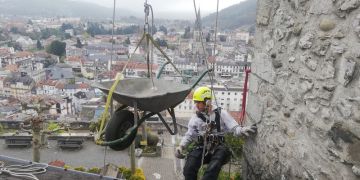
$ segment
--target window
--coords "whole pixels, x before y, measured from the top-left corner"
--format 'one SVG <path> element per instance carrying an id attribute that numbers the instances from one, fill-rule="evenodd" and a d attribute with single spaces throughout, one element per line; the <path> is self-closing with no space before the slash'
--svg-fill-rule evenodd
<path id="1" fill-rule="evenodd" d="M 236 91 L 235 94 L 236 95 L 237 95 Z"/>
<path id="2" fill-rule="evenodd" d="M 230 95 L 230 92 L 227 94 Z"/>
<path id="3" fill-rule="evenodd" d="M 237 98 L 234 98 L 234 101 L 237 101 Z"/>
<path id="4" fill-rule="evenodd" d="M 227 100 L 230 100 L 230 98 L 227 98 Z"/>
<path id="5" fill-rule="evenodd" d="M 222 92 L 222 95 L 224 95 L 224 92 Z"/>

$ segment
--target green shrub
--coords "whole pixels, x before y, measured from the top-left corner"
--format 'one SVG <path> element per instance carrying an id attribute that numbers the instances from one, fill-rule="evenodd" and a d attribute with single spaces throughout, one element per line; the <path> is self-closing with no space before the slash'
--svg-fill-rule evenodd
<path id="1" fill-rule="evenodd" d="M 84 172 L 87 170 L 82 166 L 78 166 L 80 167 L 75 167 L 74 170 Z"/>
<path id="2" fill-rule="evenodd" d="M 96 132 L 97 128 L 99 127 L 99 123 L 97 122 L 91 122 L 89 126 L 89 130 L 92 132 Z"/>
<path id="3" fill-rule="evenodd" d="M 4 129 L 2 125 L 0 123 L 0 134 L 4 133 Z"/>
<path id="4" fill-rule="evenodd" d="M 89 169 L 88 170 L 87 172 L 95 174 L 100 174 L 101 170 L 100 168 L 94 167 Z"/>
<path id="5" fill-rule="evenodd" d="M 51 131 L 50 132 L 61 128 L 57 123 L 53 122 L 52 122 L 48 124 L 47 127 L 47 131 Z M 53 133 L 62 133 L 65 131 L 63 130 L 59 130 L 55 132 Z"/>
<path id="6" fill-rule="evenodd" d="M 64 169 L 68 169 L 69 170 L 73 168 L 69 165 L 65 164 L 64 167 Z"/>
<path id="7" fill-rule="evenodd" d="M 152 133 L 148 132 L 147 139 L 148 146 L 156 146 L 159 141 L 159 137 L 156 135 Z"/>
<path id="8" fill-rule="evenodd" d="M 123 178 L 128 179 L 130 178 L 132 174 L 131 170 L 125 167 L 121 166 L 120 168 L 119 166 L 119 171 L 122 175 Z"/>
<path id="9" fill-rule="evenodd" d="M 242 138 L 234 136 L 231 134 L 227 134 L 225 137 L 225 145 L 230 148 L 230 149 L 232 152 L 235 159 L 236 160 L 240 160 L 242 156 L 242 152 L 244 143 L 244 140 Z"/>

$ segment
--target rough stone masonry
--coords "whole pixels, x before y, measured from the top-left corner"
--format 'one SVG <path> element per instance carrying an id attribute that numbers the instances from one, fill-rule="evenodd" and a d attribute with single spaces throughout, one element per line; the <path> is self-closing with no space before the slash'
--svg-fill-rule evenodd
<path id="1" fill-rule="evenodd" d="M 360 0 L 258 0 L 254 49 L 255 58 L 252 66 L 247 113 L 247 124 L 258 123 L 258 132 L 257 136 L 247 141 L 244 150 L 244 170 L 243 174 L 246 179 L 316 179 L 351 180 L 360 179 L 360 34 Z"/>

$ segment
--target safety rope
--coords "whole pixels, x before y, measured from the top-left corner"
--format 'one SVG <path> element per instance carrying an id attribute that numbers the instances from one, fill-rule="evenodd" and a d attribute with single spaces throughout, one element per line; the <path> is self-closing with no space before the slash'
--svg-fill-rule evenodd
<path id="1" fill-rule="evenodd" d="M 7 174 L 11 176 L 24 178 L 34 180 L 40 180 L 34 175 L 39 174 L 46 173 L 48 165 L 46 164 L 38 163 L 40 164 L 21 165 L 13 165 L 5 166 L 5 163 L 2 161 L 0 161 L 0 175 L 3 174 Z"/>
<path id="2" fill-rule="evenodd" d="M 200 39 L 204 55 L 207 57 L 207 53 L 205 49 L 205 47 L 203 41 L 202 28 L 200 23 L 201 19 L 200 14 L 197 13 L 196 2 L 197 1 L 193 0 L 194 8 L 196 16 L 197 28 L 199 29 L 200 33 Z M 211 87 L 211 91 L 215 101 L 215 104 L 218 108 L 218 104 L 213 85 L 214 81 L 214 76 L 212 73 L 208 73 L 208 74 L 210 81 Z M 204 142 L 203 153 L 202 151 L 201 167 L 202 167 L 204 163 L 205 151 L 206 146 L 207 148 L 207 137 L 208 133 L 205 133 Z M 217 29 L 218 23 L 218 15 L 219 1 L 217 1 L 217 6 L 216 19 L 216 23 L 215 28 L 216 26 L 215 34 L 215 38 L 216 38 Z M 206 58 L 205 63 L 208 71 L 210 68 L 207 60 Z M 216 50 L 216 41 L 215 39 L 214 45 L 214 55 Z"/>

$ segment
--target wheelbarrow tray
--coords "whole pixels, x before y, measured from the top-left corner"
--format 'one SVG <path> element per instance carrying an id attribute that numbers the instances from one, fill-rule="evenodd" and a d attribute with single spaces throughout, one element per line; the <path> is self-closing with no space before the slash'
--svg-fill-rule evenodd
<path id="1" fill-rule="evenodd" d="M 184 100 L 191 90 L 191 86 L 183 84 L 175 83 L 171 81 L 164 80 L 158 79 L 153 79 L 154 83 L 154 88 L 151 79 L 147 78 L 137 78 L 135 79 L 126 79 L 120 80 L 112 96 L 114 100 L 124 105 L 132 106 L 133 108 L 134 102 L 137 102 L 137 107 L 144 111 L 148 111 L 156 113 L 160 112 L 169 108 L 173 108 Z M 114 82 L 115 81 L 109 81 L 107 82 L 97 83 L 93 85 L 102 91 L 108 95 L 110 89 Z"/>

